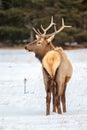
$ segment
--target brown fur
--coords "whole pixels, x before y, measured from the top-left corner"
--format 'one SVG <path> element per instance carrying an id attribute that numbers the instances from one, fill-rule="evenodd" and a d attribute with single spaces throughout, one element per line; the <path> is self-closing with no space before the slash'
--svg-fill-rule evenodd
<path id="1" fill-rule="evenodd" d="M 51 41 L 53 40 L 53 36 L 49 35 L 44 35 L 42 36 L 38 35 L 37 39 L 31 43 L 27 44 L 25 47 L 25 49 L 31 52 L 34 52 L 36 57 L 40 60 L 41 64 L 42 63 L 43 77 L 45 86 L 46 94 L 46 115 L 49 115 L 50 113 L 50 108 L 51 96 L 51 92 L 53 96 L 53 112 L 56 112 L 56 109 L 59 114 L 63 113 L 62 112 L 61 109 L 60 102 L 62 102 L 63 110 L 63 112 L 66 112 L 66 104 L 65 93 L 67 84 L 71 78 L 72 74 L 72 66 L 63 49 L 60 47 L 55 48 L 52 43 Z M 50 58 L 49 59 L 47 55 L 49 55 Z M 43 60 L 43 64 L 42 62 L 42 58 Z M 53 53 L 52 51 L 53 49 Z"/>
<path id="2" fill-rule="evenodd" d="M 42 62 L 43 66 L 47 71 L 51 77 L 51 78 L 55 76 L 56 70 L 59 66 L 61 61 L 61 57 L 59 53 L 58 52 L 51 50 L 53 51 L 48 52 L 44 57 Z"/>
<path id="3" fill-rule="evenodd" d="M 61 108 L 60 101 L 62 102 L 63 108 L 63 112 L 66 112 L 66 105 L 65 94 L 66 86 L 70 79 L 72 75 L 72 66 L 65 53 L 61 47 L 58 47 L 53 50 L 48 52 L 44 57 L 42 61 L 42 67 L 45 68 L 47 70 L 44 72 L 44 70 L 43 68 L 43 73 L 45 85 L 48 90 L 48 88 L 50 89 L 49 94 L 50 92 L 49 96 L 50 95 L 52 91 L 54 103 L 53 104 L 53 111 L 56 112 L 56 110 L 55 105 L 57 108 L 57 110 L 60 115 L 62 113 Z M 52 83 L 51 88 L 49 83 L 48 85 L 49 77 L 45 75 L 47 74 L 45 73 L 46 71 L 47 71 L 49 75 L 51 79 L 50 78 L 50 82 L 53 81 L 53 85 Z M 48 109 L 48 104 L 46 110 L 47 116 L 50 112 L 49 113 L 50 109 Z M 48 91 L 46 89 L 47 94 L 48 95 Z M 48 102 L 49 105 L 50 107 L 50 102 Z M 56 87 L 54 84 L 55 81 Z M 55 89 L 55 92 L 52 90 Z M 48 98 L 49 98 L 48 96 L 47 97 Z M 47 98 L 47 102 L 48 100 Z"/>

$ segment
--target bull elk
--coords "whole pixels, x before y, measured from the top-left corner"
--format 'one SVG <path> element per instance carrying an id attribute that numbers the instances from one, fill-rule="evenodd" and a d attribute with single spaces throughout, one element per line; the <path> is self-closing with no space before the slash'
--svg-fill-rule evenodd
<path id="1" fill-rule="evenodd" d="M 59 114 L 61 114 L 62 113 L 61 108 L 61 104 L 59 103 L 62 103 L 63 108 L 63 112 L 66 112 L 66 102 L 65 93 L 67 84 L 70 79 L 72 75 L 72 66 L 69 60 L 64 51 L 61 47 L 55 47 L 52 43 L 53 38 L 54 40 L 55 35 L 61 31 L 65 28 L 69 28 L 72 26 L 67 26 L 64 24 L 64 20 L 62 18 L 62 24 L 61 28 L 57 30 L 56 28 L 56 24 L 53 22 L 53 18 L 52 16 L 50 25 L 49 25 L 45 30 L 41 24 L 41 28 L 43 31 L 43 33 L 42 33 L 34 28 L 33 28 L 36 33 L 36 40 L 26 45 L 25 48 L 27 50 L 30 52 L 34 52 L 37 59 L 38 58 L 42 64 L 43 76 L 45 86 L 46 94 L 46 115 L 48 115 L 50 114 L 50 110 L 51 94 L 52 92 L 53 98 L 53 112 L 56 112 L 56 109 Z M 47 32 L 53 25 L 54 27 L 54 32 L 50 34 L 46 34 Z"/>

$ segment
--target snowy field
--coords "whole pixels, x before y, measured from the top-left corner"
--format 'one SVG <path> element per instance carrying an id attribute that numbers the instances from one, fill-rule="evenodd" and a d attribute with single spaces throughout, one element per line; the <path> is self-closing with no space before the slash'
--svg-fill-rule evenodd
<path id="1" fill-rule="evenodd" d="M 41 68 L 41 64 L 39 63 L 37 59 L 35 59 L 34 54 L 26 52 L 25 50 L 20 50 L 0 49 L 0 130 L 87 130 L 87 49 L 81 50 L 76 50 L 66 51 L 66 52 L 70 59 L 73 65 L 73 69 L 74 69 L 72 78 L 68 85 L 66 93 L 67 103 L 67 112 L 62 114 L 63 115 L 58 115 L 57 113 L 53 113 L 51 108 L 51 112 L 50 116 L 45 116 L 45 106 L 46 108 L 45 101 L 45 92 Z M 24 81 L 25 77 L 27 79 L 26 84 L 26 94 L 24 94 Z M 51 106 L 52 108 L 52 103 Z"/>

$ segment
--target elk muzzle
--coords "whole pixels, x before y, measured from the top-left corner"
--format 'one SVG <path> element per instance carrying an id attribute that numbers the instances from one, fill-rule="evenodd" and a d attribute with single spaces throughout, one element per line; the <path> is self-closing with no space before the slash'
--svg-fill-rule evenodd
<path id="1" fill-rule="evenodd" d="M 27 49 L 27 44 L 25 47 L 26 51 Z"/>
<path id="2" fill-rule="evenodd" d="M 28 46 L 27 44 L 25 47 L 25 48 L 27 51 L 31 51 Z"/>

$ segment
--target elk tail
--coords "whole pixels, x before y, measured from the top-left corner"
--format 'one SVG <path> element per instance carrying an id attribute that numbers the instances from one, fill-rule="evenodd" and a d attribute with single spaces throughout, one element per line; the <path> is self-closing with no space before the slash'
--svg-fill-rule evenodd
<path id="1" fill-rule="evenodd" d="M 55 76 L 51 77 L 50 75 L 45 68 L 43 68 L 46 74 L 47 74 L 48 80 L 48 85 L 53 88 L 55 85 L 56 87 L 57 82 L 56 84 L 56 76 L 58 69 L 57 67 L 56 71 Z"/>

